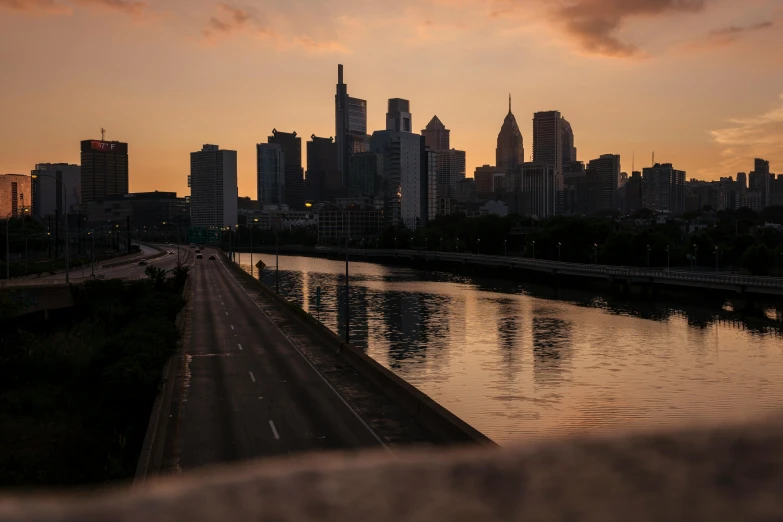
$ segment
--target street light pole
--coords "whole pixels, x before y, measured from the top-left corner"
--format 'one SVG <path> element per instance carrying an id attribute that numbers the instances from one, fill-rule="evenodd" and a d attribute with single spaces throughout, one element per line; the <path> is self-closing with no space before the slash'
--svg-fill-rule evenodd
<path id="1" fill-rule="evenodd" d="M 647 259 L 647 266 L 649 269 L 650 265 L 650 254 L 651 248 L 649 244 L 646 245 Z"/>
<path id="2" fill-rule="evenodd" d="M 480 238 L 478 238 L 477 241 L 477 254 L 480 255 Z"/>
<path id="3" fill-rule="evenodd" d="M 594 243 L 594 264 L 598 265 L 597 264 L 597 243 Z"/>
<path id="4" fill-rule="evenodd" d="M 670 248 L 667 244 L 666 250 L 667 254 L 667 273 L 670 269 Z"/>
<path id="5" fill-rule="evenodd" d="M 504 256 L 507 256 L 507 240 L 504 240 Z"/>
<path id="6" fill-rule="evenodd" d="M 557 246 L 558 248 L 558 261 L 561 262 L 562 260 L 561 251 L 562 243 L 560 242 L 559 241 Z"/>
<path id="7" fill-rule="evenodd" d="M 534 241 L 531 242 L 532 246 L 532 258 L 535 259 L 535 246 L 536 242 Z"/>

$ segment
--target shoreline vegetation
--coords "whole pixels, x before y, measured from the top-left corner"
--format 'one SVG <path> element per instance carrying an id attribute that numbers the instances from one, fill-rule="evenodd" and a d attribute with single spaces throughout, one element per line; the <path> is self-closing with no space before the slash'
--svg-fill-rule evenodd
<path id="1" fill-rule="evenodd" d="M 149 265 L 146 280 L 129 282 L 119 280 L 91 281 L 73 288 L 75 307 L 53 315 L 44 323 L 37 314 L 19 315 L 7 293 L 0 298 L 3 314 L 0 318 L 0 488 L 99 486 L 132 478 L 144 438 L 152 405 L 158 391 L 163 367 L 176 350 L 180 335 L 174 321 L 186 302 L 182 295 L 189 268 L 177 267 L 170 273 Z"/>

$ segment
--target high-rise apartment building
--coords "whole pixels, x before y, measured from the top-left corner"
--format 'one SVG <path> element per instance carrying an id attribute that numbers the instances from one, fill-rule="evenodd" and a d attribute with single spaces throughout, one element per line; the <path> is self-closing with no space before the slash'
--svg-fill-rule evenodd
<path id="1" fill-rule="evenodd" d="M 236 227 L 238 215 L 237 206 L 238 198 L 237 175 L 237 151 L 221 150 L 218 145 L 204 144 L 202 150 L 190 153 L 191 173 L 189 179 L 189 185 L 191 189 L 190 206 L 191 226 L 209 228 Z"/>
<path id="2" fill-rule="evenodd" d="M 596 159 L 590 161 L 587 168 L 588 172 L 588 178 L 592 172 L 600 187 L 600 195 L 597 201 L 597 208 L 593 208 L 591 212 L 608 211 L 614 211 L 618 210 L 618 192 L 620 172 L 620 155 L 606 154 Z"/>
<path id="3" fill-rule="evenodd" d="M 275 205 L 279 207 L 285 203 L 285 156 L 281 144 L 261 143 L 256 145 L 257 151 L 257 200 L 262 205 Z"/>
<path id="4" fill-rule="evenodd" d="M 31 177 L 26 175 L 18 174 L 5 174 L 0 176 L 0 219 L 5 219 L 8 217 L 22 217 L 26 212 L 29 216 L 32 202 L 31 187 Z"/>
<path id="5" fill-rule="evenodd" d="M 369 138 L 367 134 L 367 102 L 361 99 L 349 97 L 347 90 L 347 86 L 343 81 L 343 65 L 339 64 L 338 69 L 338 81 L 335 99 L 335 139 L 337 150 L 337 168 L 340 173 L 343 187 L 347 186 L 348 178 L 349 159 L 351 154 L 369 150 Z"/>
<path id="6" fill-rule="evenodd" d="M 656 164 L 652 167 L 643 169 L 643 187 L 642 191 L 643 207 L 659 212 L 680 215 L 685 211 L 685 171 L 673 169 L 672 164 Z"/>
<path id="7" fill-rule="evenodd" d="M 474 175 L 476 197 L 481 200 L 492 199 L 503 192 L 505 175 L 505 171 L 494 166 L 486 165 L 475 168 Z"/>
<path id="8" fill-rule="evenodd" d="M 503 172 L 510 172 L 521 166 L 524 162 L 524 153 L 523 138 L 515 117 L 511 110 L 511 98 L 509 95 L 509 111 L 505 118 L 497 139 L 496 158 L 496 167 Z"/>
<path id="9" fill-rule="evenodd" d="M 744 193 L 748 189 L 747 174 L 744 172 L 739 172 L 737 175 L 737 187 L 740 193 Z"/>
<path id="10" fill-rule="evenodd" d="M 289 133 L 278 131 L 274 128 L 271 135 L 267 140 L 269 144 L 280 144 L 284 155 L 285 188 L 284 195 L 284 203 L 288 205 L 290 209 L 297 210 L 303 210 L 305 205 L 304 182 L 304 172 L 302 166 L 302 151 L 301 138 L 297 136 L 296 132 Z"/>
<path id="11" fill-rule="evenodd" d="M 625 186 L 625 211 L 628 215 L 643 208 L 642 189 L 643 191 L 642 173 L 639 171 L 633 171 Z"/>
<path id="12" fill-rule="evenodd" d="M 307 142 L 307 173 L 305 191 L 307 199 L 313 201 L 330 200 L 344 195 L 342 177 L 337 167 L 337 145 L 333 138 L 318 137 L 311 134 L 311 141 Z"/>
<path id="13" fill-rule="evenodd" d="M 125 194 L 129 192 L 128 144 L 118 141 L 84 140 L 81 143 L 81 199 L 83 203 L 105 199 L 107 195 Z"/>
<path id="14" fill-rule="evenodd" d="M 37 218 L 42 219 L 50 216 L 61 215 L 68 213 L 74 213 L 81 201 L 81 169 L 79 165 L 63 163 L 44 163 L 35 165 L 35 169 L 31 171 L 32 215 Z"/>
<path id="15" fill-rule="evenodd" d="M 450 149 L 450 132 L 436 115 L 431 120 L 426 127 L 421 133 L 425 140 L 426 146 L 435 151 L 445 151 Z"/>

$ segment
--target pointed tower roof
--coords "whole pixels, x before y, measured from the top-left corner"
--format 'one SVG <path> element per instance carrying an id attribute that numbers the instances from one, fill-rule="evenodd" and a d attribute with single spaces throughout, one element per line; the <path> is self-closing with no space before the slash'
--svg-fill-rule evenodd
<path id="1" fill-rule="evenodd" d="M 438 115 L 435 115 L 426 126 L 426 130 L 428 130 L 445 129 L 445 125 L 441 122 L 437 116 Z"/>

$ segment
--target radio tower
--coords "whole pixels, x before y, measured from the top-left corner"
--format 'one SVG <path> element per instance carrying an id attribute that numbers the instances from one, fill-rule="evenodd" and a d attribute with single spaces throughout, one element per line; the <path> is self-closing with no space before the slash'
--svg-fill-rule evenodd
<path id="1" fill-rule="evenodd" d="M 101 141 L 105 141 L 105 136 L 106 130 L 103 128 L 101 128 Z"/>

